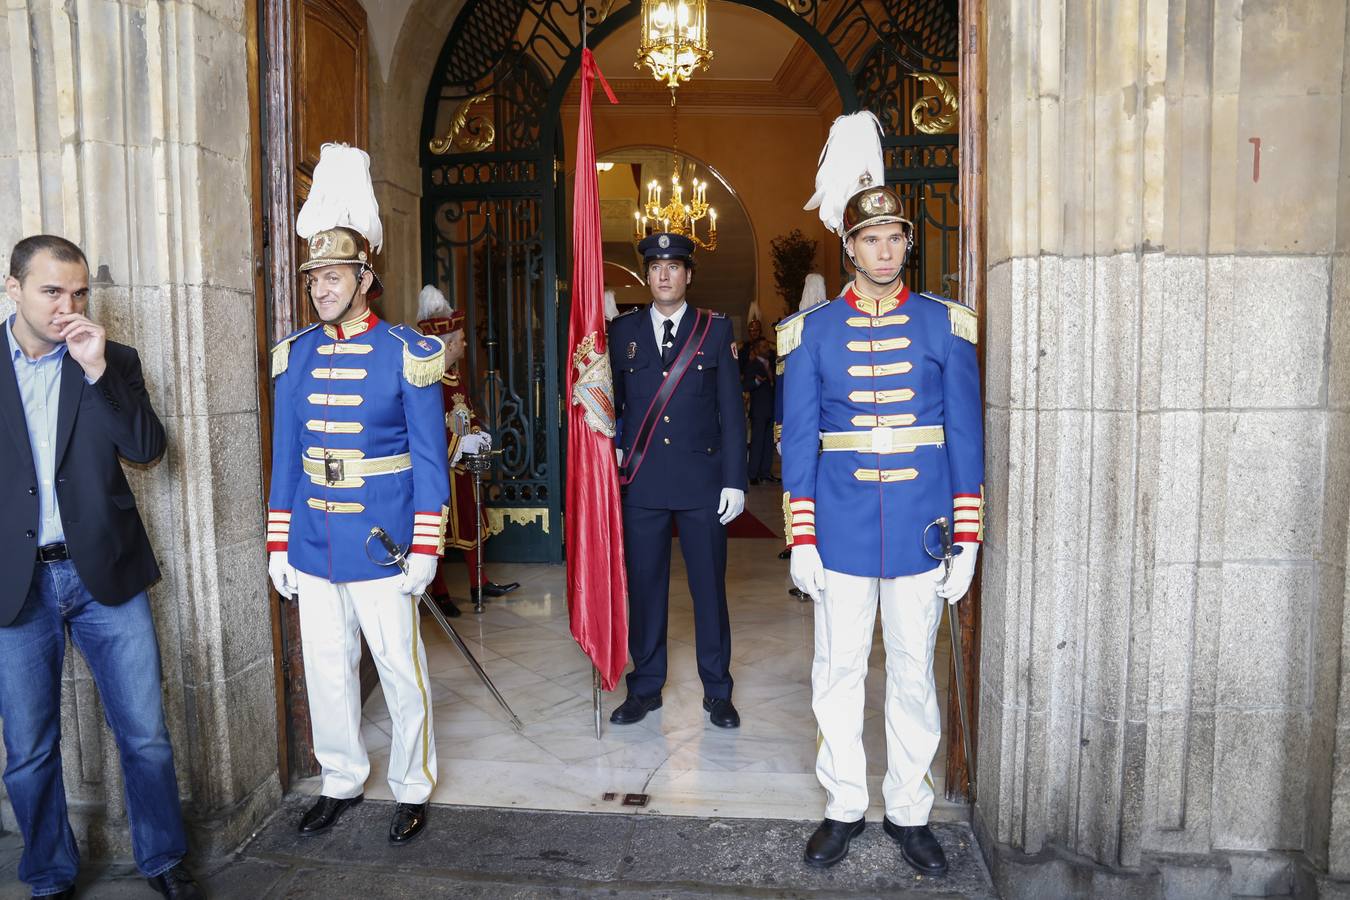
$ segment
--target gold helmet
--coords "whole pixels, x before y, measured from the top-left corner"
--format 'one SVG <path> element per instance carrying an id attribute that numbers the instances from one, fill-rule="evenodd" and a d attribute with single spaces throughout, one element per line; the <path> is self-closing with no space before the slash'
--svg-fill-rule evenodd
<path id="1" fill-rule="evenodd" d="M 353 228 L 339 226 L 318 231 L 309 238 L 307 244 L 307 258 L 298 268 L 302 272 L 333 265 L 355 265 L 361 267 L 358 278 L 367 270 L 371 272 L 373 280 L 367 295 L 369 299 L 376 299 L 384 293 L 382 283 L 372 267 L 372 257 L 367 240 Z"/>
<path id="2" fill-rule="evenodd" d="M 845 240 L 861 229 L 873 225 L 900 223 L 908 239 L 912 240 L 914 228 L 912 222 L 904 216 L 901 202 L 893 190 L 885 185 L 864 187 L 847 200 L 842 216 L 841 238 Z"/>

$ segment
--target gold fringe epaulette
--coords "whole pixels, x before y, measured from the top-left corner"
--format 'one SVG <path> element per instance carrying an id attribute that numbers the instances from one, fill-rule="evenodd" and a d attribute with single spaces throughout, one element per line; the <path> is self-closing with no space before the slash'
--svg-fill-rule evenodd
<path id="1" fill-rule="evenodd" d="M 978 344 L 978 318 L 973 310 L 961 303 L 927 293 L 920 295 L 944 304 L 948 309 L 951 333 L 973 344 Z"/>
<path id="2" fill-rule="evenodd" d="M 284 338 L 275 345 L 271 352 L 271 377 L 276 378 L 288 370 L 290 345 L 298 337 L 318 327 L 317 323 L 293 333 Z"/>
<path id="3" fill-rule="evenodd" d="M 826 308 L 833 301 L 813 306 L 789 316 L 781 321 L 775 326 L 777 334 L 777 354 L 780 360 L 784 358 L 800 345 L 805 317 L 814 311 Z"/>
<path id="4" fill-rule="evenodd" d="M 403 374 L 406 381 L 417 387 L 426 387 L 440 382 L 445 372 L 444 354 L 445 348 L 441 340 L 434 336 L 424 336 L 415 330 L 405 325 L 398 325 L 391 328 L 389 333 L 404 343 L 403 364 Z"/>

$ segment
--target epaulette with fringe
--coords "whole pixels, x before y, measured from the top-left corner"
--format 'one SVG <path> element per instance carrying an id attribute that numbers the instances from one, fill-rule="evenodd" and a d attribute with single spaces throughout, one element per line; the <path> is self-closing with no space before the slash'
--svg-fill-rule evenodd
<path id="1" fill-rule="evenodd" d="M 920 296 L 939 302 L 948 308 L 951 333 L 973 344 L 978 344 L 978 318 L 973 310 L 961 303 L 926 292 L 920 292 Z"/>
<path id="2" fill-rule="evenodd" d="M 290 347 L 291 343 L 299 337 L 319 327 L 317 323 L 292 333 L 279 341 L 271 350 L 271 377 L 276 378 L 285 372 L 288 368 Z"/>
<path id="3" fill-rule="evenodd" d="M 805 316 L 817 310 L 823 309 L 836 301 L 832 300 L 799 311 L 779 321 L 775 327 L 777 334 L 777 354 L 779 359 L 783 359 L 793 350 L 800 345 L 803 325 Z"/>
<path id="4" fill-rule="evenodd" d="M 404 344 L 403 363 L 403 377 L 411 384 L 417 387 L 425 387 L 439 382 L 444 374 L 444 344 L 435 336 L 423 336 L 412 327 L 400 324 L 390 327 L 390 333 Z"/>

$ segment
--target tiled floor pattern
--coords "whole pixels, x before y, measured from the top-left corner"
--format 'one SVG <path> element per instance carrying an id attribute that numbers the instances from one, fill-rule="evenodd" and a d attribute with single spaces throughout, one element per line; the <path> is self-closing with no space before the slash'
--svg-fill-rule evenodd
<path id="1" fill-rule="evenodd" d="M 522 588 L 506 598 L 490 601 L 480 617 L 464 602 L 465 616 L 451 621 L 525 725 L 518 734 L 462 656 L 430 617 L 423 615 L 423 633 L 428 653 L 439 776 L 432 802 L 537 809 L 810 820 L 821 817 L 825 797 L 814 774 L 816 730 L 810 707 L 813 606 L 789 596 L 788 562 L 777 560 L 780 543 L 765 539 L 730 540 L 728 586 L 733 639 L 734 700 L 743 718 L 740 730 L 722 730 L 708 725 L 695 663 L 692 611 L 677 543 L 674 553 L 669 630 L 670 671 L 662 708 L 635 726 L 611 726 L 607 715 L 625 696 L 623 688 L 603 695 L 603 736 L 594 738 L 590 665 L 569 634 L 563 566 L 492 564 L 490 574 L 497 581 L 519 580 Z M 883 722 L 884 657 L 878 620 L 868 679 L 865 729 L 873 821 L 883 816 L 880 786 L 885 764 Z M 385 779 L 389 742 L 389 718 L 379 689 L 366 702 L 363 734 L 373 763 L 365 794 L 372 799 L 391 799 Z M 781 496 L 776 486 L 751 487 L 747 506 L 772 529 L 781 528 Z M 945 736 L 932 772 L 938 790 L 934 819 L 964 819 L 964 809 L 942 803 Z M 945 623 L 939 631 L 936 668 L 944 715 L 949 650 Z M 647 807 L 623 807 L 621 798 L 630 792 L 650 795 Z M 449 584 L 453 594 L 465 596 L 462 568 Z M 297 785 L 303 792 L 318 793 L 317 777 Z"/>

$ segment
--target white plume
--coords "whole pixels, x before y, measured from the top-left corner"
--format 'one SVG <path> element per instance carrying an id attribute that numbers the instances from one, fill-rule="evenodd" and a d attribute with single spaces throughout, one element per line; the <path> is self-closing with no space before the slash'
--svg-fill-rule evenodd
<path id="1" fill-rule="evenodd" d="M 757 300 L 752 300 L 749 306 L 746 320 L 747 324 L 752 321 L 759 321 L 762 323 L 763 319 L 761 311 Z"/>
<path id="2" fill-rule="evenodd" d="M 814 193 L 803 209 L 809 210 L 819 208 L 820 219 L 830 231 L 840 234 L 844 209 L 849 199 L 864 186 L 885 184 L 884 163 L 881 144 L 881 126 L 875 115 L 868 110 L 838 117 L 833 123 L 819 161 Z"/>
<path id="3" fill-rule="evenodd" d="M 370 175 L 370 158 L 364 150 L 339 143 L 325 143 L 321 148 L 320 158 L 315 168 L 310 192 L 297 217 L 296 230 L 299 237 L 306 240 L 318 232 L 340 226 L 354 229 L 369 241 L 374 251 L 379 251 L 382 246 L 383 232 Z"/>
<path id="4" fill-rule="evenodd" d="M 611 289 L 606 289 L 603 294 L 604 313 L 603 313 L 605 321 L 609 321 L 617 317 L 619 313 L 616 301 L 615 292 Z"/>
<path id="5" fill-rule="evenodd" d="M 433 285 L 427 284 L 420 290 L 418 301 L 418 319 L 423 320 L 437 318 L 450 318 L 452 310 L 443 293 Z"/>
<path id="6" fill-rule="evenodd" d="M 806 276 L 799 306 L 799 310 L 805 310 L 825 302 L 826 298 L 825 282 L 822 275 L 815 273 L 811 273 Z"/>

